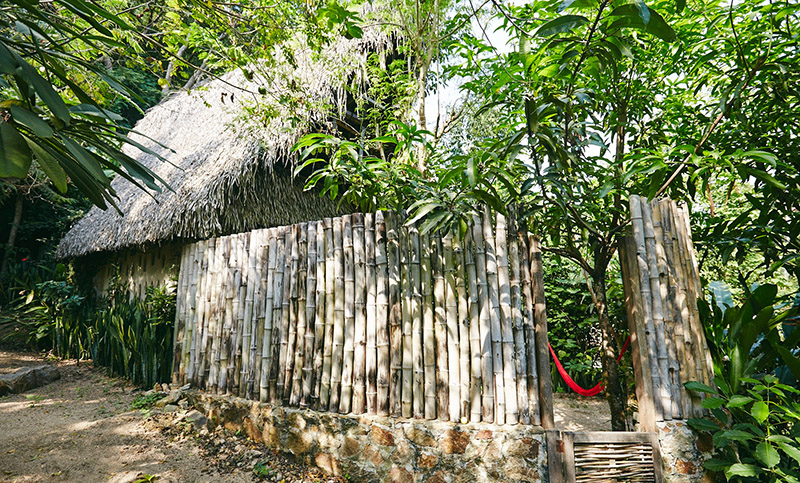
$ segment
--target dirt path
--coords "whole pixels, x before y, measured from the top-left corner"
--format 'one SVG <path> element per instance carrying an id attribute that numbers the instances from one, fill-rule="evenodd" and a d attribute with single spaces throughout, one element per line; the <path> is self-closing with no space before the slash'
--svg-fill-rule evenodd
<path id="1" fill-rule="evenodd" d="M 554 421 L 557 429 L 569 431 L 611 431 L 611 423 L 610 410 L 607 402 L 604 397 L 585 397 L 574 394 L 554 393 Z"/>
<path id="2" fill-rule="evenodd" d="M 329 481 L 317 473 L 290 462 L 268 450 L 221 431 L 213 432 L 199 438 L 187 426 L 175 423 L 176 413 L 158 415 L 156 410 L 149 414 L 131 410 L 131 403 L 142 394 L 119 379 L 107 376 L 87 363 L 76 365 L 75 361 L 57 362 L 61 375 L 61 380 L 22 394 L 0 397 L 0 482 L 124 482 L 147 481 L 150 475 L 157 475 L 157 482 L 208 482 L 215 481 L 238 482 L 261 481 Z M 11 372 L 18 367 L 44 363 L 40 357 L 26 353 L 0 351 L 0 372 Z M 252 468 L 258 462 L 266 463 L 270 476 L 262 479 L 254 476 Z"/>

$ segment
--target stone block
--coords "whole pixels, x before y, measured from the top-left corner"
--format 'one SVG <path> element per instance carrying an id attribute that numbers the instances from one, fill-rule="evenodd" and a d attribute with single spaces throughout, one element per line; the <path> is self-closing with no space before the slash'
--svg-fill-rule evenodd
<path id="1" fill-rule="evenodd" d="M 25 367 L 20 369 L 13 373 L 0 375 L 0 397 L 9 394 L 16 394 L 45 385 L 60 378 L 60 374 L 57 368 L 47 365 L 39 365 L 41 366 Z"/>
<path id="2" fill-rule="evenodd" d="M 439 457 L 434 454 L 422 452 L 417 458 L 417 467 L 424 469 L 431 469 L 435 467 L 439 461 Z"/>
<path id="3" fill-rule="evenodd" d="M 379 445 L 388 446 L 394 446 L 394 437 L 392 433 L 388 430 L 381 427 L 377 425 L 373 424 L 371 427 L 371 435 L 372 441 Z"/>
<path id="4" fill-rule="evenodd" d="M 419 446 L 431 447 L 436 446 L 436 441 L 431 432 L 417 425 L 410 425 L 405 431 L 406 438 L 413 443 Z"/>
<path id="5" fill-rule="evenodd" d="M 444 437 L 441 442 L 441 449 L 447 454 L 463 454 L 470 442 L 470 435 L 466 432 L 452 429 L 446 431 Z"/>
<path id="6" fill-rule="evenodd" d="M 404 468 L 394 467 L 390 469 L 387 479 L 385 481 L 388 483 L 413 483 L 414 479 L 413 474 Z"/>

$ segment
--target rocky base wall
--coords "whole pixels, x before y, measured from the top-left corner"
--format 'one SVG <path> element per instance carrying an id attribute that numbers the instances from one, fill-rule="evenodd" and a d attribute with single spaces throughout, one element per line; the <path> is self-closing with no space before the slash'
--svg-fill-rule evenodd
<path id="1" fill-rule="evenodd" d="M 714 481 L 711 477 L 703 468 L 703 463 L 710 458 L 713 447 L 711 438 L 706 435 L 698 437 L 688 426 L 684 420 L 657 422 L 664 476 L 665 483 L 692 483 Z"/>
<path id="2" fill-rule="evenodd" d="M 521 425 L 461 424 L 438 421 L 423 421 L 363 415 L 359 416 L 343 415 L 291 408 L 276 407 L 243 399 L 193 392 L 187 395 L 192 405 L 206 414 L 210 424 L 220 424 L 233 431 L 242 430 L 251 438 L 281 451 L 291 453 L 300 460 L 335 475 L 347 475 L 353 481 L 398 482 L 531 482 L 546 481 L 546 452 L 544 446 L 545 434 L 541 427 Z"/>

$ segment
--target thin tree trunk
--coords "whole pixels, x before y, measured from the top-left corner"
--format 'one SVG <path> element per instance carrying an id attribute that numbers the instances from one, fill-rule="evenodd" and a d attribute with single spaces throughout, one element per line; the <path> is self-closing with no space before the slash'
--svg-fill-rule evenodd
<path id="1" fill-rule="evenodd" d="M 610 407 L 612 428 L 613 431 L 626 431 L 626 402 L 625 395 L 622 389 L 615 352 L 612 342 L 614 340 L 613 331 L 609 317 L 606 299 L 605 272 L 592 278 L 592 289 L 595 308 L 598 314 L 602 336 L 601 347 L 601 358 L 603 370 L 603 378 L 606 383 L 606 396 Z"/>
<path id="2" fill-rule="evenodd" d="M 0 269 L 0 279 L 7 273 L 9 260 L 12 252 L 15 246 L 19 227 L 21 220 L 24 200 L 21 192 L 18 190 L 16 198 L 14 215 L 6 245 L 4 249 L 4 255 L 1 268 Z"/>

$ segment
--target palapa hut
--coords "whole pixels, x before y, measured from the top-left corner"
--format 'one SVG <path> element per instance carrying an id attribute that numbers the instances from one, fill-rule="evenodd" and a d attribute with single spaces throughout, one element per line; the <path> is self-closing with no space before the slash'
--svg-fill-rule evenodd
<path id="1" fill-rule="evenodd" d="M 78 258 L 83 271 L 93 275 L 95 288 L 101 292 L 107 288 L 115 264 L 119 268 L 120 280 L 136 296 L 143 297 L 146 286 L 159 286 L 169 282 L 177 271 L 180 246 L 186 242 L 261 228 L 329 217 L 349 210 L 314 192 L 304 192 L 302 179 L 292 179 L 292 169 L 297 157 L 290 150 L 301 136 L 313 129 L 336 129 L 337 119 L 353 124 L 353 101 L 347 90 L 365 88 L 364 69 L 369 52 L 384 53 L 391 47 L 391 40 L 374 30 L 366 30 L 362 38 L 335 42 L 319 53 L 295 48 L 291 60 L 247 73 L 233 72 L 189 92 L 179 92 L 149 110 L 136 127 L 131 138 L 169 160 L 165 162 L 128 145 L 123 150 L 162 177 L 172 188 L 161 193 L 146 193 L 120 176 L 111 185 L 118 195 L 121 214 L 112 209 L 102 210 L 95 207 L 66 234 L 58 248 L 60 258 Z"/>

